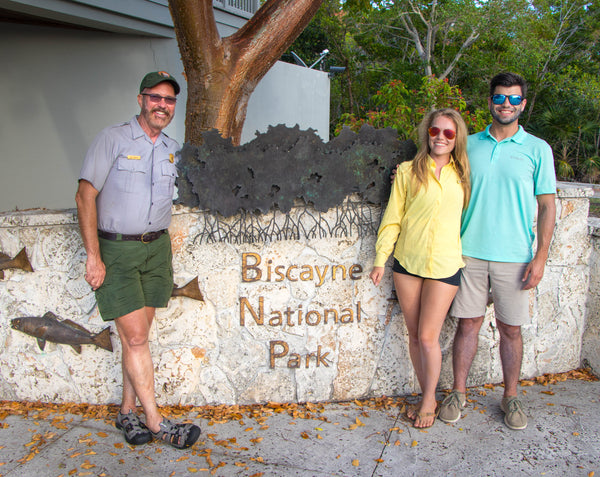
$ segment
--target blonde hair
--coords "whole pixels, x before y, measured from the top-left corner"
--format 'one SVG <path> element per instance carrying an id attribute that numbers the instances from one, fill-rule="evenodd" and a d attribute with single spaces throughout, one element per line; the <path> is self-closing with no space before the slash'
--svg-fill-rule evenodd
<path id="1" fill-rule="evenodd" d="M 467 137 L 468 133 L 467 128 L 460 114 L 456 110 L 449 108 L 445 108 L 432 111 L 426 115 L 418 126 L 419 146 L 418 151 L 412 163 L 412 173 L 417 186 L 417 192 L 421 186 L 427 187 L 429 179 L 429 164 L 428 157 L 430 152 L 428 131 L 435 119 L 441 116 L 449 119 L 453 121 L 456 127 L 455 145 L 451 155 L 454 160 L 455 166 L 460 179 L 464 193 L 464 199 L 463 208 L 466 208 L 470 198 L 470 168 L 467 153 Z"/>

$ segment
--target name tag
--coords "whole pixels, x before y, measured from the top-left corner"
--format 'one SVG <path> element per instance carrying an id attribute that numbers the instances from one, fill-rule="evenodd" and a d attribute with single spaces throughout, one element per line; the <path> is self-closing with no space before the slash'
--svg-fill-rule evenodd
<path id="1" fill-rule="evenodd" d="M 137 155 L 129 155 L 128 154 L 127 159 L 134 160 L 141 160 L 141 156 Z"/>

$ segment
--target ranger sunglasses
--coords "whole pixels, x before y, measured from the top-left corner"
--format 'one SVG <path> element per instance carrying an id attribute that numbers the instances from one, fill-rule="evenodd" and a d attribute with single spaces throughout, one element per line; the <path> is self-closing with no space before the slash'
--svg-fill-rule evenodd
<path id="1" fill-rule="evenodd" d="M 145 96 L 149 98 L 150 102 L 157 104 L 161 102 L 164 98 L 166 104 L 170 106 L 172 106 L 176 104 L 177 98 L 170 96 L 162 96 L 157 94 L 143 93 L 139 93 L 143 96 Z"/>

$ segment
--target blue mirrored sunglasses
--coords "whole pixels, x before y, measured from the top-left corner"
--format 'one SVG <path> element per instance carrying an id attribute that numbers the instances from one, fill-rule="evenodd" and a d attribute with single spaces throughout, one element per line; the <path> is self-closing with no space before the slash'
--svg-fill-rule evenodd
<path id="1" fill-rule="evenodd" d="M 523 100 L 522 96 L 520 95 L 507 95 L 509 96 L 502 94 L 495 94 L 491 96 L 492 102 L 494 104 L 499 105 L 504 103 L 507 97 L 508 99 L 510 104 L 515 106 L 516 105 L 520 105 Z"/>

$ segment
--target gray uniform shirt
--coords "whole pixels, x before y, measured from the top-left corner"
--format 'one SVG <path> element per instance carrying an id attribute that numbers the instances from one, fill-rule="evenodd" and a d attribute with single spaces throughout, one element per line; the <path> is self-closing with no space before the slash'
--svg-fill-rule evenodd
<path id="1" fill-rule="evenodd" d="M 96 201 L 98 216 L 98 228 L 102 231 L 125 234 L 139 234 L 168 228 L 170 222 L 175 180 L 177 176 L 176 162 L 179 158 L 179 145 L 162 132 L 154 144 L 143 130 L 134 116 L 130 121 L 104 129 L 94 140 L 87 152 L 79 178 L 89 181 L 99 193 Z"/>

